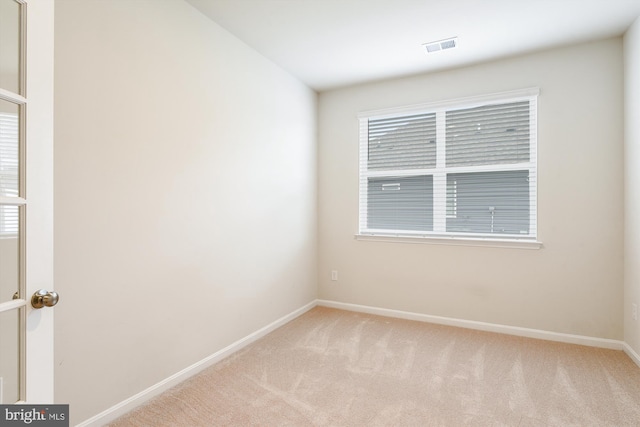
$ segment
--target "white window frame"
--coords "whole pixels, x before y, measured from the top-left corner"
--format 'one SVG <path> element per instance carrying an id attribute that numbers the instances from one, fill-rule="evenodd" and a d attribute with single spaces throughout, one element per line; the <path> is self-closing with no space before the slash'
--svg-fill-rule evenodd
<path id="1" fill-rule="evenodd" d="M 539 88 L 526 89 L 396 108 L 363 112 L 358 115 L 360 127 L 359 150 L 359 224 L 356 236 L 357 240 L 368 240 L 397 242 L 489 246 L 531 249 L 539 249 L 543 244 L 537 240 L 537 102 Z M 502 234 L 459 233 L 446 231 L 447 210 L 446 187 L 446 175 L 454 173 L 513 171 L 529 169 L 530 224 L 528 235 Z M 515 102 L 530 101 L 530 126 L 529 161 L 524 163 L 452 167 L 445 167 L 446 151 L 445 141 L 446 129 L 445 116 L 447 111 Z M 392 170 L 367 170 L 369 144 L 368 129 L 369 120 L 399 117 L 425 113 L 436 113 L 436 167 L 428 169 Z M 432 175 L 434 188 L 433 201 L 433 231 L 411 231 L 366 229 L 368 208 L 367 191 L 368 179 L 377 177 L 400 176 Z"/>

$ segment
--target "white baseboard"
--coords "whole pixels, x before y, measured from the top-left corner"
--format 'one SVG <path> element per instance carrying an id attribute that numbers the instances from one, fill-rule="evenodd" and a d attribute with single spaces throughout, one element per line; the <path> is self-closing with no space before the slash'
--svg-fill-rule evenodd
<path id="1" fill-rule="evenodd" d="M 610 349 L 622 350 L 626 344 L 622 341 L 584 336 L 552 332 L 541 330 L 510 326 L 474 321 L 415 313 L 389 309 L 346 303 L 324 300 L 317 300 L 317 305 L 327 307 L 384 316 L 465 328 L 532 338 L 567 343 Z"/>
<path id="2" fill-rule="evenodd" d="M 318 304 L 315 300 L 304 306 L 224 348 L 217 352 L 148 388 L 133 396 L 94 416 L 77 425 L 77 427 L 95 427 L 102 426 L 114 420 L 127 413 L 158 395 L 193 376 L 210 366 L 220 361 L 245 347 L 292 320 L 308 311 Z"/>
<path id="3" fill-rule="evenodd" d="M 637 354 L 625 341 L 623 349 L 626 354 L 640 367 L 640 355 Z"/>

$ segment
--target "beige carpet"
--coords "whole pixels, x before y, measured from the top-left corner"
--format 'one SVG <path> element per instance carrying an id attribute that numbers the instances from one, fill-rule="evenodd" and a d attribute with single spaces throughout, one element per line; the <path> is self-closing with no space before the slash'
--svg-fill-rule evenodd
<path id="1" fill-rule="evenodd" d="M 640 370 L 623 352 L 564 344 L 317 307 L 246 348 L 114 422 L 112 426 L 490 426 L 640 426 Z"/>

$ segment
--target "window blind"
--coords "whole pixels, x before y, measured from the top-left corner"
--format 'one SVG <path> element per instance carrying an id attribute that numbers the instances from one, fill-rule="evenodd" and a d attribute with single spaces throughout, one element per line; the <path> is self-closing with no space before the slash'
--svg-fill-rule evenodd
<path id="1" fill-rule="evenodd" d="M 19 120 L 17 114 L 5 113 L 0 113 L 0 197 L 19 197 Z M 19 227 L 19 206 L 3 205 L 0 208 L 0 237 L 13 237 L 17 236 Z"/>
<path id="2" fill-rule="evenodd" d="M 434 113 L 384 119 L 370 120 L 368 128 L 368 145 L 369 149 L 368 168 L 373 170 L 416 169 L 431 168 L 436 166 L 436 117 Z"/>
<path id="3" fill-rule="evenodd" d="M 485 100 L 475 98 L 470 102 L 420 106 L 397 113 L 385 111 L 360 115 L 360 234 L 471 237 L 510 239 L 535 239 L 537 234 L 537 178 L 536 174 L 537 114 L 537 92 L 513 92 L 500 99 L 492 95 Z"/>
<path id="4" fill-rule="evenodd" d="M 446 134 L 446 166 L 454 166 L 488 165 L 529 162 L 530 126 L 530 106 L 528 101 L 523 102 L 483 106 L 450 111 L 446 112 L 447 129 Z"/>

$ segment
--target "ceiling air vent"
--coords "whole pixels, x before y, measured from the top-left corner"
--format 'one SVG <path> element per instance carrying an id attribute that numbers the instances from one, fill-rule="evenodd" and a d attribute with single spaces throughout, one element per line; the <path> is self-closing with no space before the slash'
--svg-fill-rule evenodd
<path id="1" fill-rule="evenodd" d="M 432 53 L 457 47 L 458 41 L 457 37 L 452 38 L 423 44 L 423 46 L 427 53 Z"/>

